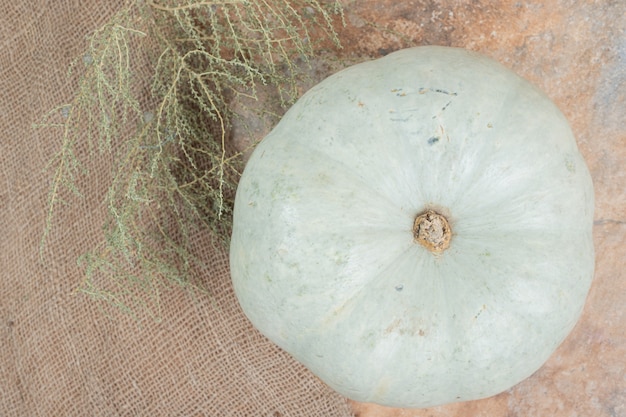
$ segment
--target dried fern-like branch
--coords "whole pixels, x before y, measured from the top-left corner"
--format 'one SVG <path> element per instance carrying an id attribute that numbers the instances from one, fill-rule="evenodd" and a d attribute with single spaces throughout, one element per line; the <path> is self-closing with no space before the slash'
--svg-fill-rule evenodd
<path id="1" fill-rule="evenodd" d="M 86 279 L 80 289 L 100 300 L 105 300 L 131 313 L 139 307 L 158 317 L 160 293 L 163 284 L 172 283 L 195 287 L 190 271 L 205 270 L 206 266 L 193 249 L 192 239 L 208 230 L 215 238 L 216 244 L 226 246 L 230 235 L 234 196 L 243 161 L 227 140 L 233 115 L 231 103 L 241 97 L 256 98 L 256 85 L 274 85 L 283 104 L 296 98 L 300 62 L 306 62 L 314 52 L 313 38 L 324 37 L 338 43 L 332 24 L 332 15 L 341 13 L 340 3 L 322 4 L 315 0 L 137 1 L 128 5 L 90 37 L 87 52 L 72 65 L 73 74 L 79 73 L 79 86 L 72 102 L 52 110 L 38 126 L 60 128 L 62 140 L 61 149 L 51 162 L 53 172 L 42 248 L 52 228 L 54 214 L 68 192 L 80 195 L 80 184 L 89 181 L 89 164 L 99 155 L 108 155 L 112 163 L 111 183 L 103 199 L 107 210 L 103 241 L 80 258 L 86 269 Z"/>

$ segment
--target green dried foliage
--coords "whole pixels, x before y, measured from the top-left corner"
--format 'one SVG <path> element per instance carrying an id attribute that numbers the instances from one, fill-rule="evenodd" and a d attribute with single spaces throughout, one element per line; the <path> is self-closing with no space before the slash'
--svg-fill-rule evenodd
<path id="1" fill-rule="evenodd" d="M 86 278 L 79 290 L 134 314 L 138 307 L 159 318 L 160 292 L 170 283 L 201 289 L 189 271 L 209 271 L 192 244 L 195 237 L 210 232 L 216 244 L 227 247 L 231 229 L 234 195 L 243 164 L 241 157 L 228 143 L 234 101 L 242 97 L 256 99 L 256 85 L 273 85 L 282 103 L 287 104 L 296 98 L 300 64 L 313 55 L 315 46 L 311 39 L 327 39 L 339 45 L 332 24 L 336 16 L 342 17 L 339 1 L 322 3 L 316 0 L 215 0 L 137 1 L 129 4 L 90 37 L 87 50 L 71 67 L 71 75 L 79 80 L 73 101 L 53 109 L 38 126 L 60 128 L 63 145 L 50 163 L 52 177 L 42 249 L 52 229 L 54 216 L 59 206 L 65 204 L 67 193 L 82 194 L 78 184 L 89 184 L 93 165 L 104 158 L 111 161 L 110 185 L 103 199 L 107 212 L 102 241 L 79 259 L 86 269 Z"/>

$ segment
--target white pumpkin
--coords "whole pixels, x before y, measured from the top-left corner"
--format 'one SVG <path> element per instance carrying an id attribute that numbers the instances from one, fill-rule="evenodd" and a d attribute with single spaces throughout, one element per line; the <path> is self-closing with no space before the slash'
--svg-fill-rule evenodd
<path id="1" fill-rule="evenodd" d="M 487 397 L 507 389 L 535 372 L 570 332 L 581 313 L 595 268 L 592 238 L 593 190 L 590 176 L 565 117 L 547 97 L 523 79 L 488 58 L 466 50 L 443 47 L 419 47 L 396 52 L 381 59 L 356 65 L 333 75 L 306 93 L 258 146 L 245 168 L 236 196 L 230 259 L 234 287 L 241 306 L 255 327 L 336 390 L 354 400 L 404 407 L 421 407 Z"/>

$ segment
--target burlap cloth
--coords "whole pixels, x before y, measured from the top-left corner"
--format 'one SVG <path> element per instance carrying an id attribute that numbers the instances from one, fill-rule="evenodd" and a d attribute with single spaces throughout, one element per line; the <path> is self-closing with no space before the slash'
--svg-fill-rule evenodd
<path id="1" fill-rule="evenodd" d="M 44 223 L 51 173 L 43 170 L 60 144 L 58 132 L 49 129 L 35 130 L 31 125 L 50 109 L 69 100 L 74 87 L 66 76 L 68 65 L 86 46 L 85 38 L 119 8 L 121 2 L 26 1 L 2 1 L 0 8 L 0 266 L 0 416 L 351 416 L 347 401 L 330 390 L 252 328 L 237 305 L 230 283 L 227 253 L 214 250 L 207 235 L 195 238 L 195 249 L 210 267 L 201 276 L 209 295 L 192 295 L 189 291 L 174 288 L 161 294 L 161 322 L 133 318 L 75 291 L 84 277 L 84 272 L 77 264 L 77 257 L 99 239 L 104 212 L 101 203 L 108 172 L 105 162 L 91 170 L 84 196 L 59 210 L 42 257 L 38 254 Z"/>

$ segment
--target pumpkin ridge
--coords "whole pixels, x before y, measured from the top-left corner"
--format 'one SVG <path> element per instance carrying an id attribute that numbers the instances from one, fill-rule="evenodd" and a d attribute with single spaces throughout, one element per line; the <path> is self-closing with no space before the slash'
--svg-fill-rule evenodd
<path id="1" fill-rule="evenodd" d="M 316 154 L 325 158 L 326 163 L 331 162 L 344 173 L 354 179 L 356 184 L 365 186 L 378 196 L 382 198 L 394 207 L 400 207 L 401 205 L 394 201 L 392 197 L 376 187 L 372 187 L 370 183 L 358 173 L 356 168 L 346 164 L 346 161 L 337 158 L 330 152 L 326 151 L 326 148 L 308 146 L 306 142 L 292 142 L 291 145 L 301 149 L 304 154 Z"/>

